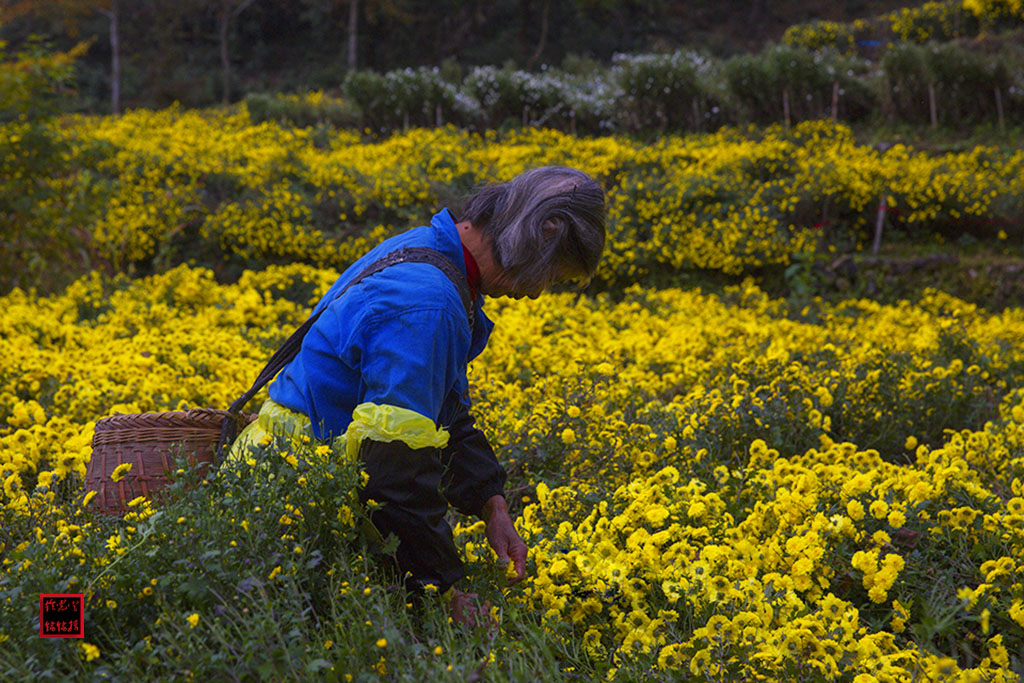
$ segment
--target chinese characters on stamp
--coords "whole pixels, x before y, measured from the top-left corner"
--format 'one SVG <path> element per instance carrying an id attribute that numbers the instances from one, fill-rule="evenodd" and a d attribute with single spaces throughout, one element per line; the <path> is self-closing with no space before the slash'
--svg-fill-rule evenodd
<path id="1" fill-rule="evenodd" d="M 84 638 L 84 594 L 40 594 L 40 638 Z"/>

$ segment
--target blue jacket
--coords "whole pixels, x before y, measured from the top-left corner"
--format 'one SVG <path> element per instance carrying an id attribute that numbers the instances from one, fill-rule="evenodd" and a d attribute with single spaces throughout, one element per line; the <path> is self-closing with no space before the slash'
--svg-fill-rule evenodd
<path id="1" fill-rule="evenodd" d="M 356 406 L 365 402 L 410 409 L 433 420 L 438 427 L 449 425 L 459 402 L 468 406 L 467 364 L 483 351 L 494 324 L 482 313 L 483 295 L 476 295 L 476 332 L 471 336 L 466 313 L 455 287 L 441 271 L 430 264 L 408 263 L 393 266 L 357 284 L 340 299 L 335 298 L 348 281 L 381 256 L 403 247 L 430 247 L 445 255 L 466 273 L 462 245 L 452 215 L 445 209 L 434 215 L 429 226 L 418 227 L 384 241 L 347 269 L 314 309 L 328 308 L 307 334 L 297 356 L 279 375 L 268 391 L 274 401 L 309 416 L 317 438 L 334 438 L 345 432 Z"/>
<path id="2" fill-rule="evenodd" d="M 359 497 L 385 503 L 372 513 L 372 521 L 383 537 L 393 532 L 400 540 L 396 553 L 399 570 L 407 573 L 406 585 L 415 592 L 432 583 L 444 591 L 464 574 L 445 515 L 449 502 L 464 513 L 480 516 L 489 497 L 503 495 L 506 476 L 486 438 L 469 415 L 467 364 L 483 351 L 494 325 L 483 313 L 481 294 L 474 301 L 476 325 L 472 331 L 456 285 L 437 267 L 424 263 L 403 263 L 386 268 L 354 285 L 338 298 L 338 293 L 369 264 L 400 247 L 429 247 L 449 258 L 466 275 L 462 244 L 451 213 L 444 209 L 425 225 L 384 241 L 347 269 L 313 310 L 324 310 L 305 336 L 299 352 L 270 387 L 271 399 L 310 418 L 315 436 L 328 439 L 341 436 L 352 421 L 354 408 L 365 403 L 407 409 L 426 417 L 448 432 L 448 443 L 434 458 L 399 441 L 363 440 L 359 454 L 369 478 Z"/>

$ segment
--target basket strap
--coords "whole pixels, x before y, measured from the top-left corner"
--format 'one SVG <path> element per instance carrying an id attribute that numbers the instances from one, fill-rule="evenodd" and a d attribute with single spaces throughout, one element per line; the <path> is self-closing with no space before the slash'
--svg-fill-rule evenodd
<path id="1" fill-rule="evenodd" d="M 472 296 L 465 276 L 453 261 L 434 249 L 423 247 L 407 247 L 391 252 L 370 264 L 345 285 L 335 298 L 339 298 L 350 288 L 366 278 L 391 266 L 403 263 L 427 263 L 440 269 L 457 288 L 466 312 L 472 336 L 475 326 L 475 310 Z M 223 461 L 226 447 L 232 442 L 237 434 L 239 413 L 253 396 L 268 383 L 287 365 L 294 359 L 300 349 L 303 338 L 330 304 L 328 303 L 315 312 L 275 351 L 250 388 L 230 405 L 228 410 L 235 419 L 228 418 L 224 420 L 217 450 L 218 465 Z"/>

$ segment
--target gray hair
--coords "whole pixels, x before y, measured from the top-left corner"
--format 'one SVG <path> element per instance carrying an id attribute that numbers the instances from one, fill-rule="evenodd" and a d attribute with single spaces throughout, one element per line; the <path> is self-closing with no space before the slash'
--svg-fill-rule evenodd
<path id="1" fill-rule="evenodd" d="M 548 286 L 558 277 L 588 281 L 596 271 L 605 243 L 605 194 L 599 183 L 584 172 L 569 167 L 549 166 L 524 172 L 509 182 L 479 188 L 466 201 L 461 218 L 480 228 L 484 236 L 491 238 L 495 261 L 508 273 L 514 287 L 525 289 Z"/>

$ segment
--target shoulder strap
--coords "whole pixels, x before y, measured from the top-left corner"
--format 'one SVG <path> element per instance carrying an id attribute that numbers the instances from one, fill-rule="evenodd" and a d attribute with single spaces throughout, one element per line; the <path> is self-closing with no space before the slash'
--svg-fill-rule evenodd
<path id="1" fill-rule="evenodd" d="M 465 277 L 455 263 L 436 250 L 424 247 L 407 247 L 391 252 L 370 264 L 345 285 L 335 298 L 339 298 L 350 288 L 366 278 L 394 265 L 405 263 L 427 263 L 440 269 L 456 287 L 464 306 L 472 334 L 475 327 L 475 310 L 472 296 Z M 268 383 L 289 363 L 294 359 L 300 349 L 303 338 L 324 311 L 329 307 L 330 302 L 311 315 L 274 353 L 249 389 L 231 404 L 227 411 L 236 416 L 254 395 Z M 224 422 L 217 450 L 218 464 L 223 460 L 225 448 L 236 436 L 238 423 L 236 419 L 227 418 Z"/>

